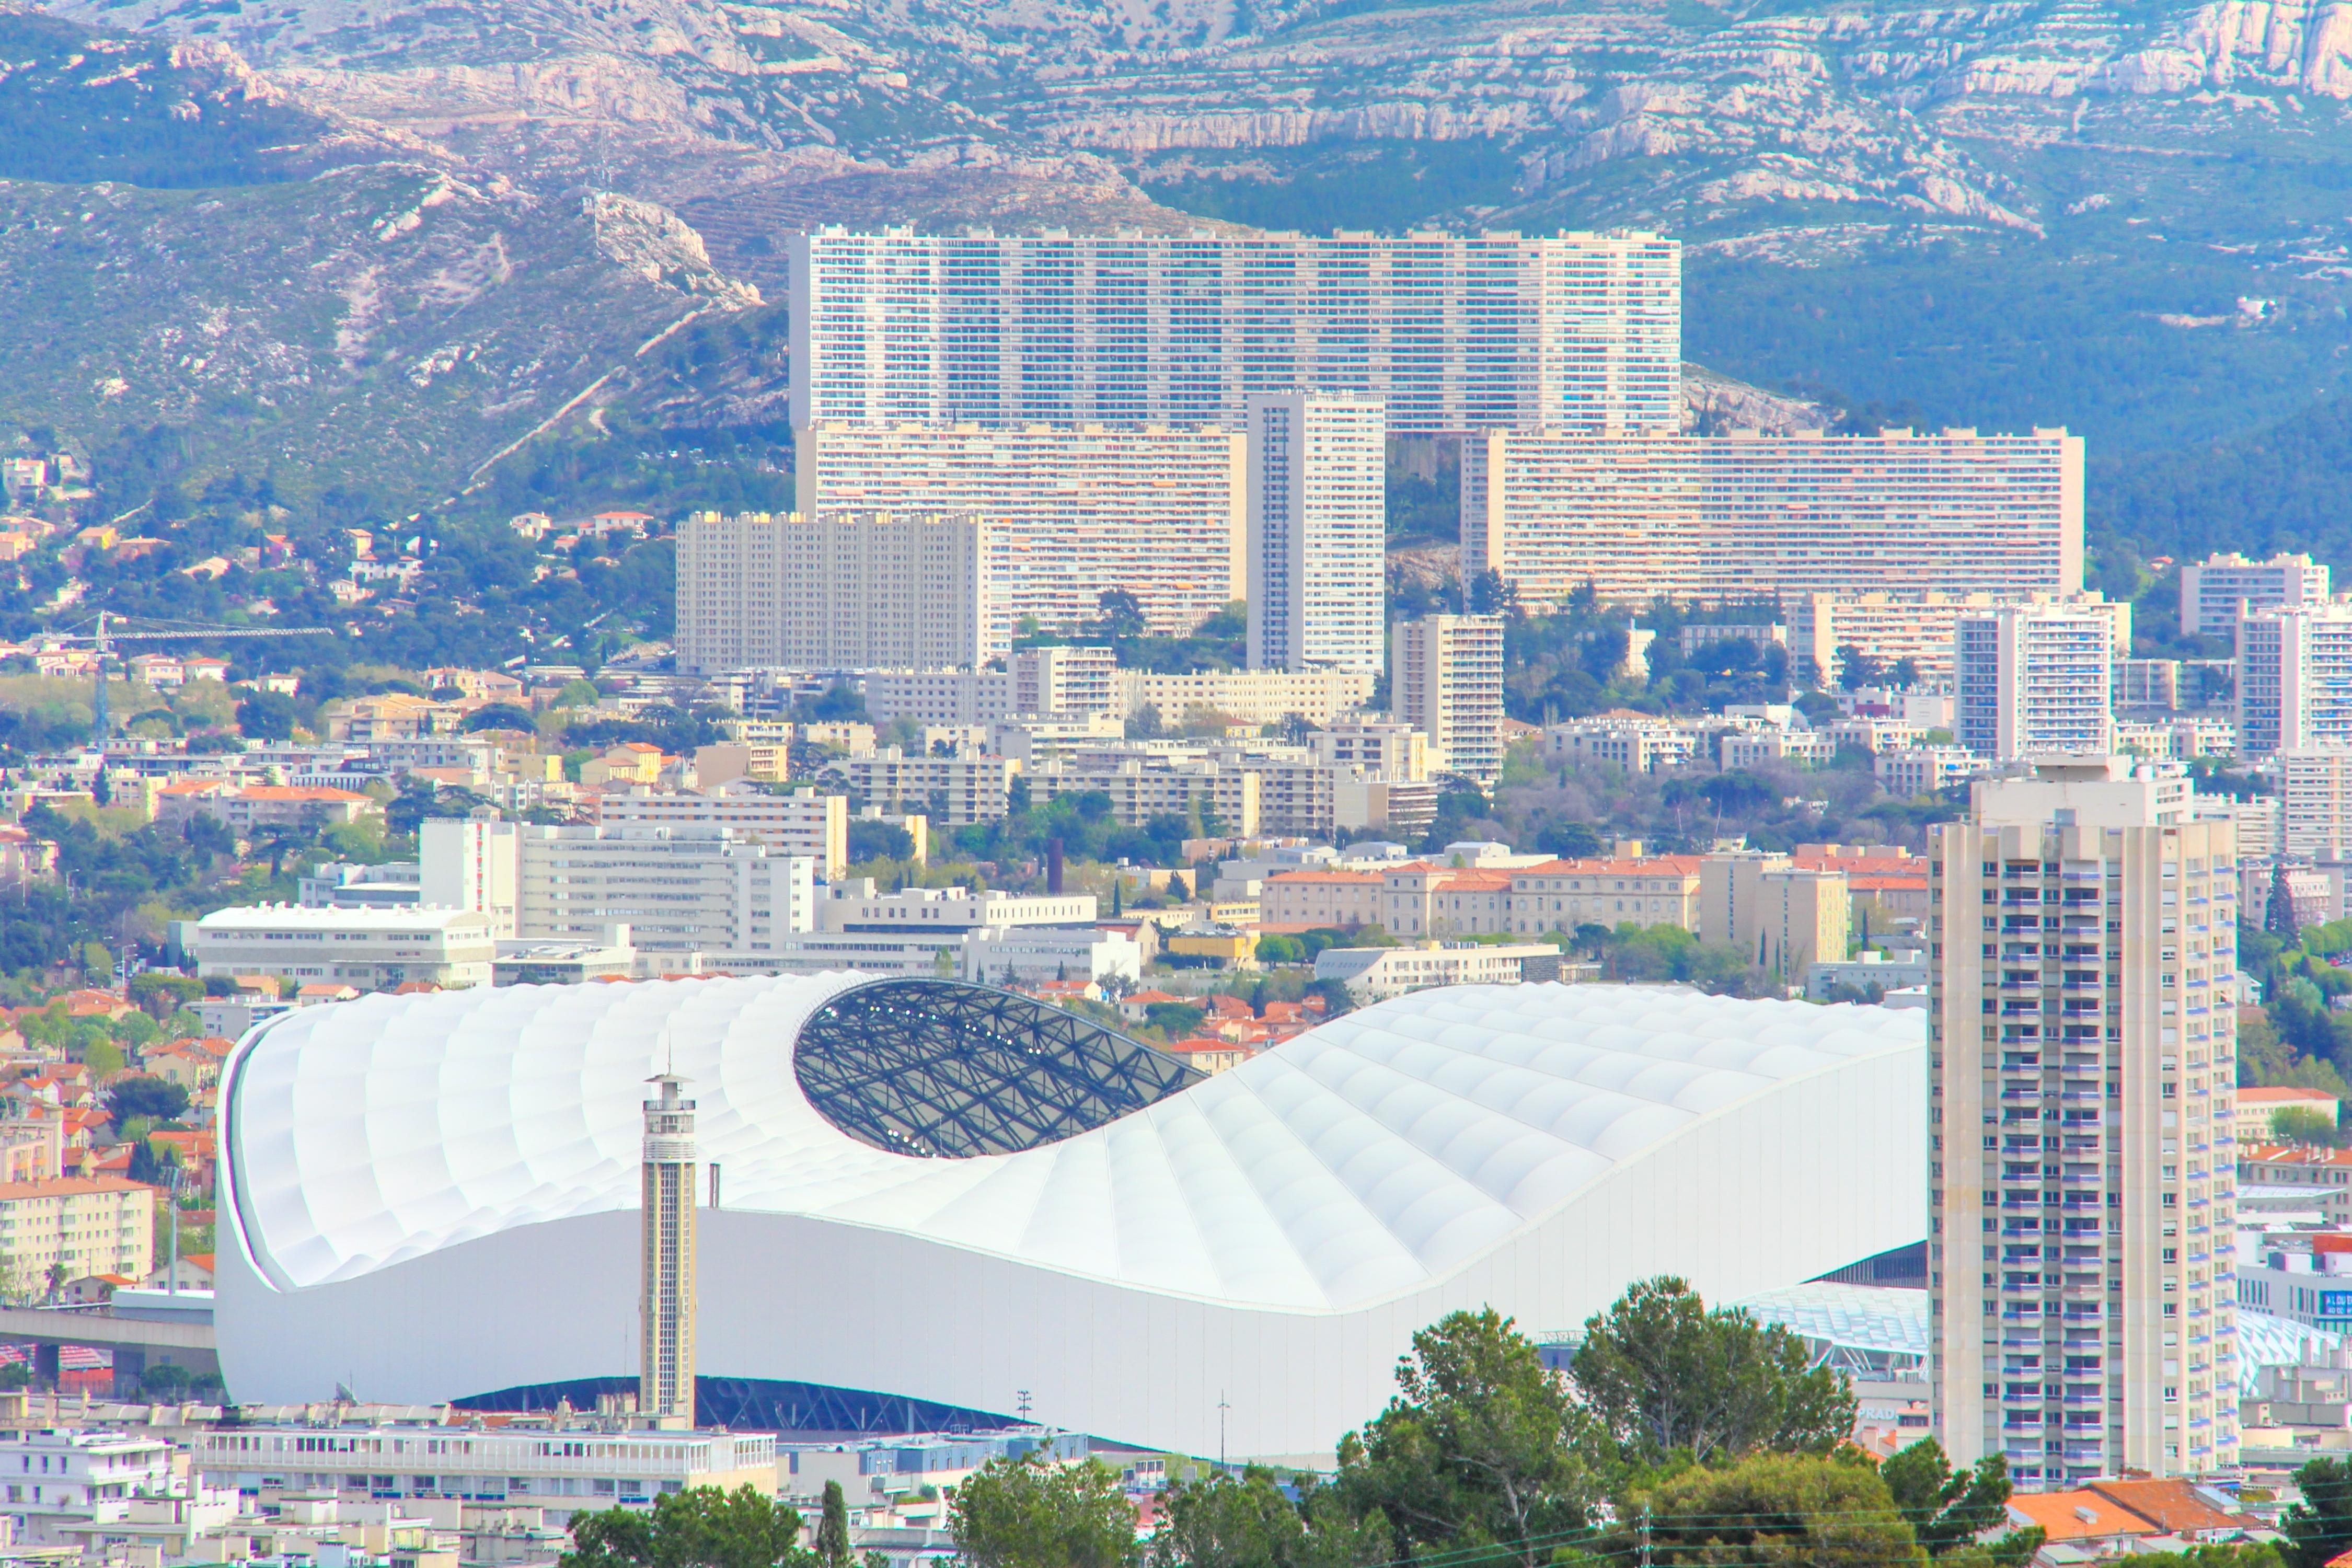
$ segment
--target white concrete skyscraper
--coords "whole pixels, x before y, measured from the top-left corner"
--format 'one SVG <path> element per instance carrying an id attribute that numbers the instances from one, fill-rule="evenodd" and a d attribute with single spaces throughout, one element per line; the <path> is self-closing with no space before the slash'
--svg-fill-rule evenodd
<path id="1" fill-rule="evenodd" d="M 1378 671 L 1384 662 L 1385 545 L 1385 426 L 1380 402 L 1346 394 L 1301 393 L 1255 396 L 1249 400 L 1247 425 L 1247 657 L 1250 668 L 1299 670 L 1327 667 Z"/>
<path id="2" fill-rule="evenodd" d="M 1969 819 L 1932 829 L 1928 1182 L 1932 1431 L 1959 1465 L 2000 1453 L 2020 1487 L 2044 1490 L 2135 1469 L 2159 1478 L 2206 1473 L 2236 1462 L 2238 1384 L 2234 1293 L 2234 826 L 2193 819 L 2188 780 L 2116 757 L 2046 761 L 2032 777 L 1979 781 Z"/>
<path id="3" fill-rule="evenodd" d="M 680 1097 L 683 1078 L 666 1072 L 649 1080 L 658 1088 L 658 1098 L 644 1102 L 641 1235 L 642 1238 L 641 1369 L 638 1406 L 641 1413 L 694 1420 L 696 1406 L 697 1219 L 695 1101 Z"/>
<path id="4" fill-rule="evenodd" d="M 1954 728 L 1960 744 L 1980 756 L 2007 759 L 2046 753 L 2105 755 L 2113 749 L 2111 698 L 2114 662 L 2131 647 L 2130 603 L 2077 598 L 1964 611 L 1954 619 Z"/>

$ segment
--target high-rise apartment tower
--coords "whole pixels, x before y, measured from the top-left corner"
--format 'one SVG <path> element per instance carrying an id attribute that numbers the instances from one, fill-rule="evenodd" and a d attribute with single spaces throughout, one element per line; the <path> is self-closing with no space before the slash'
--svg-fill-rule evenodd
<path id="1" fill-rule="evenodd" d="M 2115 658 L 2130 648 L 2130 604 L 2078 598 L 1964 611 L 1954 619 L 1954 727 L 1960 744 L 1980 756 L 2009 759 L 2043 753 L 2107 754 L 2113 748 L 2112 687 Z"/>
<path id="2" fill-rule="evenodd" d="M 1391 702 L 1399 720 L 1426 734 L 1447 772 L 1463 775 L 1486 790 L 1499 778 L 1504 756 L 1503 721 L 1504 624 L 1500 616 L 1441 615 L 1398 622 L 1392 629 L 1391 653 Z"/>
<path id="3" fill-rule="evenodd" d="M 1385 437 L 1382 407 L 1377 401 L 1347 394 L 1301 393 L 1253 397 L 1248 405 L 1246 490 L 1247 657 L 1251 668 L 1295 670 L 1334 667 L 1375 671 L 1382 667 L 1385 595 Z"/>
<path id="4" fill-rule="evenodd" d="M 2105 756 L 2042 762 L 2033 776 L 1978 782 L 1970 818 L 1930 830 L 1929 1244 L 1932 1432 L 1959 1464 L 2000 1453 L 2021 1488 L 2047 1490 L 2135 1469 L 2158 1478 L 2200 1475 L 2236 1462 L 2238 1386 L 2234 1296 L 2233 995 L 2236 871 L 2231 823 L 2194 820 L 2187 779 Z"/>
<path id="5" fill-rule="evenodd" d="M 656 1085 L 659 1097 L 644 1102 L 641 1235 L 642 1258 L 640 1412 L 694 1419 L 696 1405 L 696 1351 L 697 1274 L 695 1101 L 680 1097 L 683 1078 L 666 1072 L 647 1081 Z"/>
<path id="6" fill-rule="evenodd" d="M 2352 604 L 2330 603 L 2248 611 L 2236 624 L 2236 721 L 2239 755 L 2252 757 L 2313 747 L 2352 743 Z"/>

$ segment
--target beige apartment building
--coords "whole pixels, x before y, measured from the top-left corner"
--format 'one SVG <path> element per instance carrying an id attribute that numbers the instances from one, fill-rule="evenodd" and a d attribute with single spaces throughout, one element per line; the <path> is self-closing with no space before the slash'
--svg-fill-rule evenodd
<path id="1" fill-rule="evenodd" d="M 2042 763 L 2032 776 L 1978 782 L 1969 819 L 1930 829 L 1929 1241 L 1931 1433 L 1960 1462 L 2000 1454 L 2021 1489 L 2053 1490 L 2135 1469 L 2158 1479 L 2210 1473 L 2238 1461 L 2239 1360 L 2233 1289 L 2236 858 L 2231 824 L 2192 821 L 2187 780 L 2116 757 Z"/>
<path id="2" fill-rule="evenodd" d="M 54 1268 L 68 1280 L 103 1273 L 142 1279 L 153 1269 L 154 1188 L 120 1178 L 56 1178 L 0 1184 L 0 1260 L 5 1260 L 9 1287 L 19 1291 L 39 1291 Z"/>
<path id="3" fill-rule="evenodd" d="M 1583 924 L 1650 926 L 1673 925 L 1696 932 L 1699 929 L 1700 858 L 1694 856 L 1644 856 L 1553 861 L 1511 870 L 1512 929 L 1524 934 L 1573 929 Z"/>
<path id="4" fill-rule="evenodd" d="M 1384 879 L 1380 873 L 1312 869 L 1281 872 L 1260 884 L 1261 926 L 1351 929 L 1382 923 Z"/>
<path id="5" fill-rule="evenodd" d="M 1428 736 L 1444 771 L 1469 779 L 1482 790 L 1491 789 L 1500 774 L 1504 759 L 1503 721 L 1504 624 L 1501 616 L 1438 615 L 1395 624 L 1391 636 L 1391 701 L 1398 718 Z"/>
<path id="6" fill-rule="evenodd" d="M 1798 867 L 1787 857 L 1761 854 L 1708 855 L 1700 863 L 1700 910 L 1697 933 L 1706 941 L 1728 943 L 1784 984 L 1802 984 L 1806 970 L 1815 962 L 1844 960 L 1850 946 L 1851 889 L 1843 870 Z"/>

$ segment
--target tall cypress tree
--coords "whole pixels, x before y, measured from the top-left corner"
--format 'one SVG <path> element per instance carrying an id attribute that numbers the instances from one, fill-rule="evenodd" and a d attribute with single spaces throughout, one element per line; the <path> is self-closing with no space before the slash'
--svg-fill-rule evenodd
<path id="1" fill-rule="evenodd" d="M 827 1480 L 824 1490 L 821 1517 L 814 1539 L 816 1555 L 826 1568 L 845 1568 L 851 1560 L 845 1495 L 839 1481 Z"/>

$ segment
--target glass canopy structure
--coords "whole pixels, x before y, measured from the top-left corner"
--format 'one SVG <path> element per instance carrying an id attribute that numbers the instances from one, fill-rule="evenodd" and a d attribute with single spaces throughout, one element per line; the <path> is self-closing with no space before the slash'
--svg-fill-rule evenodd
<path id="1" fill-rule="evenodd" d="M 1020 1152 L 1098 1128 L 1199 1082 L 1202 1076 L 1169 1057 L 1080 1017 L 1009 993 L 956 981 L 890 978 L 840 992 L 813 1012 L 801 1028 L 793 1063 L 803 1096 L 835 1126 L 868 1147 L 900 1155 L 958 1158 Z"/>

